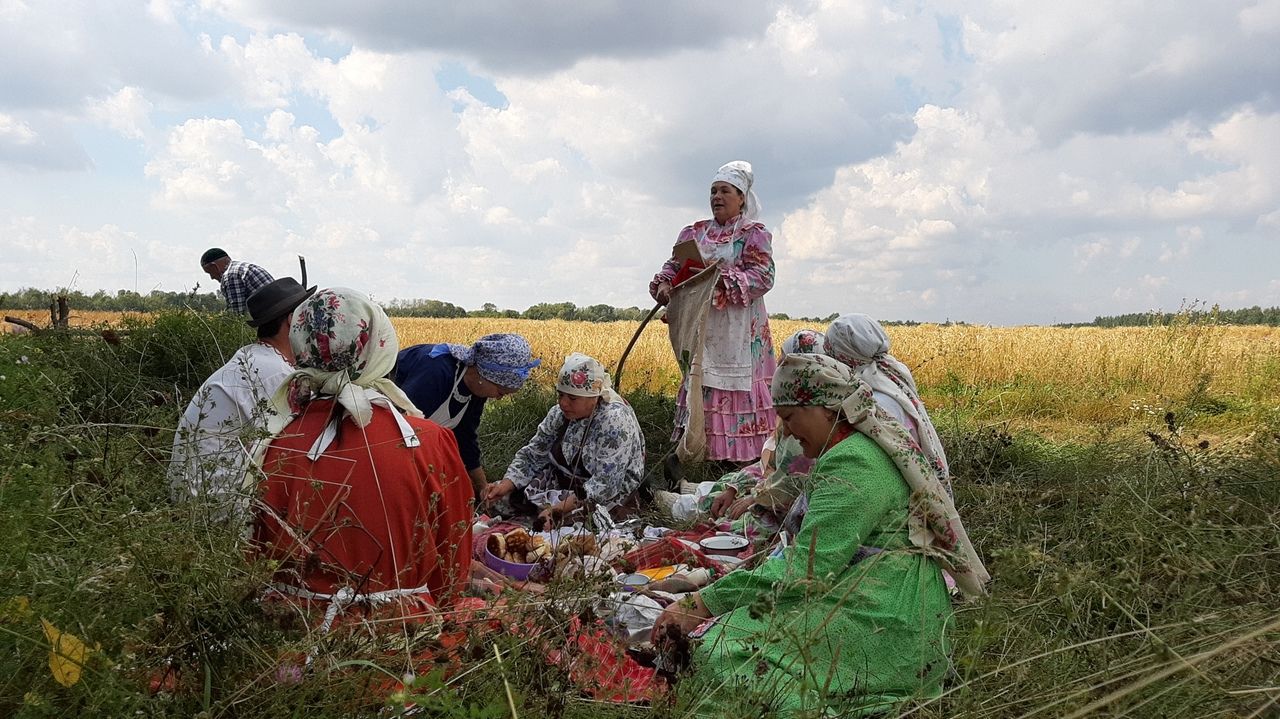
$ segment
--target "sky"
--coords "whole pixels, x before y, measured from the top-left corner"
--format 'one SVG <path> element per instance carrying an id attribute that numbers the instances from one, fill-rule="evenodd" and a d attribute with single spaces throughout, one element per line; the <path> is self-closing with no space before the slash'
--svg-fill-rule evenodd
<path id="1" fill-rule="evenodd" d="M 542 301 L 649 307 L 648 284 L 683 226 L 708 216 L 709 183 L 720 163 L 751 161 L 777 268 L 767 307 L 796 316 L 862 311 L 884 320 L 963 321 L 998 325 L 1087 321 L 1097 316 L 1206 304 L 1280 306 L 1280 0 L 862 2 L 857 0 L 747 2 L 482 0 L 425 3 L 412 0 L 0 0 L 0 291 L 26 287 L 152 291 L 214 288 L 197 264 L 201 251 L 215 245 L 284 277 L 305 254 L 310 281 L 365 290 L 379 300 L 420 298 L 521 309 Z"/>

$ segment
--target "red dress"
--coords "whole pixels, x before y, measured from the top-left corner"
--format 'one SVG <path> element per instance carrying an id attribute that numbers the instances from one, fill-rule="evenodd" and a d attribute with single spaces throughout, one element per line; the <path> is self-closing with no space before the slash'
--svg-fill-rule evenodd
<path id="1" fill-rule="evenodd" d="M 452 433 L 425 419 L 406 418 L 422 443 L 416 448 L 407 447 L 391 411 L 375 405 L 371 422 L 362 430 L 348 417 L 341 422 L 337 436 L 319 460 L 311 461 L 306 455 L 335 408 L 332 399 L 312 401 L 269 446 L 262 465 L 266 474 L 254 532 L 257 544 L 266 556 L 282 561 L 276 581 L 325 596 L 346 588 L 361 595 L 396 589 L 428 588 L 432 605 L 449 604 L 465 588 L 469 577 L 473 490 Z"/>

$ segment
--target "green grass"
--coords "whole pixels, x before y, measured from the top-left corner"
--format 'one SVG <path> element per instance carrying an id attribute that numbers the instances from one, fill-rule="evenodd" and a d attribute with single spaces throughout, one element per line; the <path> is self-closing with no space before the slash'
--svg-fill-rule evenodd
<path id="1" fill-rule="evenodd" d="M 956 479 L 957 504 L 994 577 L 991 598 L 959 607 L 954 635 L 954 670 L 945 697 L 903 710 L 913 717 L 1057 717 L 1079 712 L 1111 717 L 1276 717 L 1280 680 L 1280 421 L 1275 411 L 1201 395 L 1166 399 L 1156 414 L 1134 412 L 1127 424 L 1091 427 L 1075 442 L 1049 441 L 1034 432 L 1039 414 L 1055 411 L 1050 388 L 1019 387 L 1016 401 L 975 413 L 965 398 L 976 393 L 959 381 L 931 390 L 948 398 L 935 412 Z M 41 336 L 0 341 L 0 617 L 0 716 L 335 717 L 377 714 L 383 702 L 369 686 L 400 670 L 383 650 L 357 637 L 318 637 L 294 618 L 259 603 L 256 594 L 271 568 L 246 560 L 235 532 L 167 503 L 163 468 L 178 413 L 194 388 L 250 335 L 235 319 L 175 312 L 138 325 L 118 347 L 91 336 Z M 684 684 L 670 707 L 624 708 L 591 702 L 573 692 L 563 668 L 547 666 L 531 630 L 473 636 L 462 649 L 474 671 L 454 676 L 443 690 L 438 676 L 422 677 L 412 690 L 427 716 L 506 717 L 509 688 L 521 717 L 684 716 L 697 690 Z M 481 430 L 487 467 L 496 478 L 554 400 L 547 389 L 531 388 L 491 406 Z M 629 396 L 646 433 L 650 482 L 662 486 L 661 462 L 670 452 L 671 397 L 638 392 Z M 53 681 L 41 618 L 83 639 L 92 649 L 81 681 L 68 689 Z M 585 602 L 579 587 L 563 587 L 560 605 L 537 601 L 515 615 L 553 643 Z M 280 664 L 310 652 L 318 658 L 299 685 L 275 680 Z M 174 692 L 152 697 L 147 682 L 170 664 L 180 669 Z M 768 695 L 763 686 L 725 712 L 744 717 Z M 688 467 L 690 480 L 715 477 L 713 468 Z M 495 645 L 505 659 L 501 672 L 492 656 Z M 1221 440 L 1214 433 L 1223 427 L 1240 428 Z"/>

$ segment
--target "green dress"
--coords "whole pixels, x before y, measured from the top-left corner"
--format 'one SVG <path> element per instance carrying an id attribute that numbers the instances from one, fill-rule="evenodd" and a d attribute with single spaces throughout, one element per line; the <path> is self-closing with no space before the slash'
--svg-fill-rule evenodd
<path id="1" fill-rule="evenodd" d="M 890 710 L 904 699 L 938 695 L 950 661 L 946 631 L 953 612 L 941 572 L 936 562 L 912 551 L 907 532 L 908 488 L 889 456 L 869 437 L 856 432 L 820 456 L 809 481 L 809 508 L 793 545 L 753 570 L 735 570 L 699 593 L 709 610 L 719 618 L 694 652 L 695 681 L 706 683 L 699 713 L 756 715 L 761 705 L 784 714 L 855 716 Z"/>

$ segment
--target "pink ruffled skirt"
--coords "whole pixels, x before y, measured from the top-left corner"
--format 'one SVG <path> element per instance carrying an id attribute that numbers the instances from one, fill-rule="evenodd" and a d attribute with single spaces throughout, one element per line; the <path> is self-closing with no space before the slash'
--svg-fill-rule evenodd
<path id="1" fill-rule="evenodd" d="M 735 391 L 703 387 L 704 418 L 707 437 L 707 459 L 714 461 L 748 462 L 758 460 L 766 440 L 774 433 L 777 420 L 772 404 L 770 385 L 772 370 L 765 374 L 763 365 L 773 363 L 761 363 L 757 366 L 751 391 Z M 688 420 L 687 388 L 683 383 L 678 393 L 673 440 L 678 440 Z"/>

